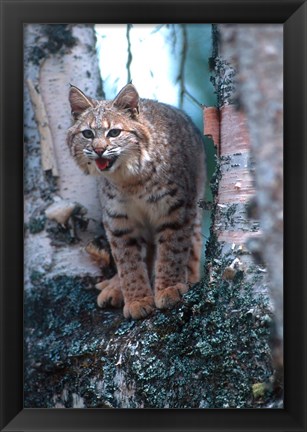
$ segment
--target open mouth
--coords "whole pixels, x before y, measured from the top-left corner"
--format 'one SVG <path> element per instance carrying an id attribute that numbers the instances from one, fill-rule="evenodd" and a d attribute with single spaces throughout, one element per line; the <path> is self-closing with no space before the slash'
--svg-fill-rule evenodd
<path id="1" fill-rule="evenodd" d="M 116 157 L 111 159 L 103 158 L 102 157 L 100 158 L 95 159 L 95 162 L 97 166 L 100 171 L 105 171 L 111 168 L 114 163 L 115 162 L 117 158 Z"/>

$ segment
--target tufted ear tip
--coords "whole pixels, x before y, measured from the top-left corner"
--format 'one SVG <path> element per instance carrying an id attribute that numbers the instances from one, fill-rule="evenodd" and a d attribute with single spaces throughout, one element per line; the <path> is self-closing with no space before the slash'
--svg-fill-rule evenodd
<path id="1" fill-rule="evenodd" d="M 91 107 L 94 107 L 94 101 L 89 97 L 84 94 L 80 89 L 75 86 L 71 84 L 70 83 L 69 96 L 69 100 L 73 117 L 76 119 L 87 109 Z"/>
<path id="2" fill-rule="evenodd" d="M 139 96 L 137 91 L 133 84 L 131 82 L 124 87 L 123 87 L 116 97 L 113 102 L 113 106 L 114 106 L 120 109 L 127 110 L 134 114 L 139 112 Z"/>

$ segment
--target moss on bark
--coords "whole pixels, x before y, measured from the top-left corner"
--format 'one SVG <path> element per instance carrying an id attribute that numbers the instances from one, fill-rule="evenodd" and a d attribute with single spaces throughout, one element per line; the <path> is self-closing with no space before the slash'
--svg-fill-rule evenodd
<path id="1" fill-rule="evenodd" d="M 258 400 L 253 395 L 253 385 L 269 381 L 272 372 L 270 364 L 270 353 L 268 345 L 269 329 L 271 320 L 267 307 L 267 300 L 261 295 L 257 297 L 252 293 L 254 284 L 247 281 L 244 272 L 238 272 L 232 281 L 221 280 L 220 276 L 224 268 L 233 261 L 232 254 L 222 255 L 212 235 L 208 245 L 210 257 L 210 281 L 208 272 L 203 281 L 195 286 L 184 296 L 182 304 L 172 311 L 162 312 L 158 311 L 151 317 L 142 321 L 126 321 L 119 310 L 101 310 L 96 307 L 96 292 L 84 288 L 91 286 L 96 281 L 62 276 L 49 280 L 37 276 L 34 290 L 25 295 L 25 329 L 26 345 L 25 380 L 25 407 L 32 407 L 93 407 L 167 408 L 216 408 L 235 407 L 248 408 L 262 406 L 271 395 L 267 392 Z"/>

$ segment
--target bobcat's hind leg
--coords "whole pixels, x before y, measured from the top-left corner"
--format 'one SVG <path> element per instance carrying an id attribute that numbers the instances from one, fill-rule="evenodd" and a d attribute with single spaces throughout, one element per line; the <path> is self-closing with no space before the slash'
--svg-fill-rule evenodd
<path id="1" fill-rule="evenodd" d="M 176 223 L 172 224 L 164 224 L 165 229 L 161 229 L 157 238 L 157 257 L 155 265 L 155 304 L 158 309 L 169 309 L 173 307 L 181 301 L 182 294 L 186 293 L 189 287 L 187 283 L 187 266 L 189 257 L 189 253 L 191 245 L 191 238 L 192 228 L 188 226 L 179 226 Z"/>
<path id="2" fill-rule="evenodd" d="M 98 295 L 97 302 L 98 306 L 102 308 L 106 307 L 111 306 L 118 308 L 123 306 L 124 302 L 123 295 L 121 290 L 119 277 L 117 274 L 110 279 L 99 283 L 95 287 L 102 292 Z"/>
<path id="3" fill-rule="evenodd" d="M 200 272 L 202 245 L 201 219 L 200 217 L 201 215 L 199 211 L 194 225 L 193 232 L 192 243 L 187 269 L 188 267 L 188 283 L 197 283 L 200 279 Z"/>

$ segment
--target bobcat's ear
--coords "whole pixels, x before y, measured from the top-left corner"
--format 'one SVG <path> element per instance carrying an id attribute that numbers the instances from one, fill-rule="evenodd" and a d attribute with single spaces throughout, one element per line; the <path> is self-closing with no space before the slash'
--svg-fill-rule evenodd
<path id="1" fill-rule="evenodd" d="M 79 115 L 87 109 L 95 106 L 94 101 L 89 97 L 84 94 L 81 90 L 76 87 L 72 85 L 71 85 L 69 93 L 69 100 L 71 107 L 71 112 L 75 120 L 79 117 Z"/>
<path id="2" fill-rule="evenodd" d="M 139 112 L 139 96 L 137 91 L 135 87 L 131 84 L 127 84 L 119 93 L 116 97 L 113 102 L 113 106 L 117 107 L 117 108 L 130 111 L 132 115 L 138 114 Z"/>

